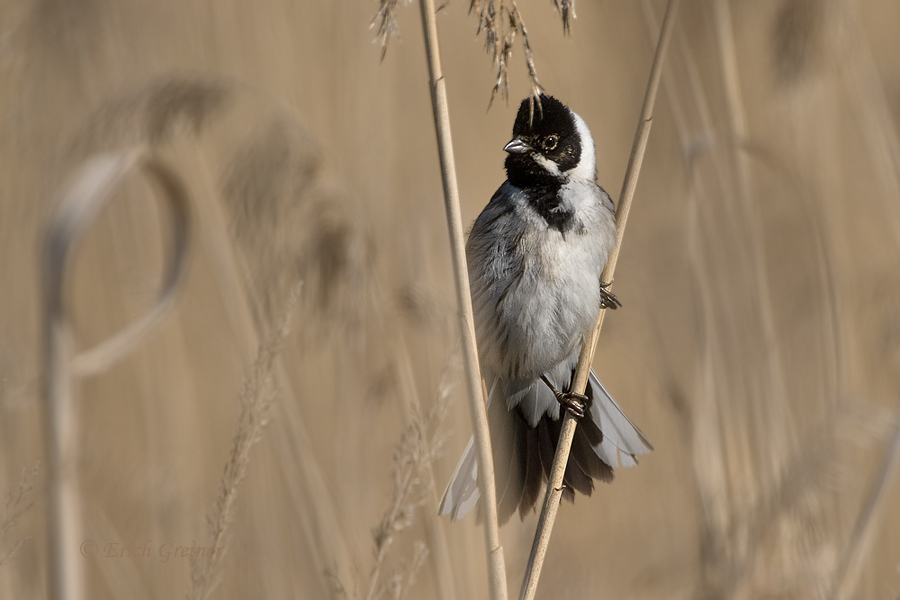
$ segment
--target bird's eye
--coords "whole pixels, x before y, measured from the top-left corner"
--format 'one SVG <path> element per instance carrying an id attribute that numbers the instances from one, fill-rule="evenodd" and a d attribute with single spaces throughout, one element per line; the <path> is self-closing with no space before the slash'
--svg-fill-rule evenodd
<path id="1" fill-rule="evenodd" d="M 558 137 L 555 135 L 551 135 L 544 139 L 542 146 L 546 150 L 553 150 L 557 146 L 558 142 Z"/>

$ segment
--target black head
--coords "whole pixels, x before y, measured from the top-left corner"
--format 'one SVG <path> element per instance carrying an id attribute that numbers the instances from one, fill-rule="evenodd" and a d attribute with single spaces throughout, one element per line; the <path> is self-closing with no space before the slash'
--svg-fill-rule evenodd
<path id="1" fill-rule="evenodd" d="M 553 97 L 540 94 L 540 106 L 534 98 L 526 98 L 520 105 L 513 130 L 513 139 L 504 149 L 509 153 L 504 163 L 510 183 L 518 187 L 557 183 L 565 179 L 580 163 L 582 156 L 582 140 L 576 119 L 580 120 L 567 106 Z M 593 144 L 592 140 L 587 140 L 587 144 Z"/>

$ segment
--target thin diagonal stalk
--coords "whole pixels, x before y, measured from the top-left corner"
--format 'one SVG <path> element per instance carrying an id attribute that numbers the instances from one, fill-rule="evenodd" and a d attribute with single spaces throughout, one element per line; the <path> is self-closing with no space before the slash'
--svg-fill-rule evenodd
<path id="1" fill-rule="evenodd" d="M 834 577 L 832 590 L 830 596 L 831 600 L 848 600 L 853 597 L 859 582 L 862 570 L 876 537 L 878 524 L 882 523 L 891 489 L 900 472 L 900 418 L 898 416 L 891 442 L 882 461 L 881 467 L 870 489 L 864 504 L 860 511 L 850 539 L 845 548 Z"/>
<path id="2" fill-rule="evenodd" d="M 309 432 L 297 409 L 300 403 L 283 355 L 275 357 L 275 378 L 280 395 L 285 399 L 273 406 L 274 415 L 272 425 L 282 430 L 271 438 L 277 445 L 277 454 L 283 458 L 276 463 L 285 481 L 298 481 L 296 485 L 287 485 L 291 506 L 308 507 L 309 519 L 305 510 L 298 513 L 307 546 L 318 550 L 311 553 L 313 560 L 309 573 L 322 573 L 327 570 L 348 581 L 351 576 L 351 555 L 338 511 L 321 466 L 315 458 Z M 262 316 L 261 301 L 254 288 L 248 285 L 250 268 L 244 255 L 231 243 L 223 205 L 215 200 L 213 179 L 208 165 L 196 146 L 184 147 L 185 152 L 192 151 L 198 160 L 192 164 L 195 176 L 206 192 L 197 195 L 200 216 L 201 238 L 212 265 L 217 287 L 224 302 L 232 333 L 237 341 L 241 357 L 247 363 L 252 362 L 254 349 L 261 345 L 268 324 Z"/>
<path id="3" fill-rule="evenodd" d="M 500 544 L 494 473 L 489 429 L 481 381 L 467 268 L 450 124 L 445 81 L 442 75 L 434 4 L 434 0 L 419 0 L 429 71 L 432 103 L 442 175 L 445 204 L 450 238 L 451 252 L 459 310 L 459 324 L 464 367 L 478 463 L 478 486 L 482 493 L 485 541 L 487 550 L 490 600 L 506 600 L 508 596 L 503 550 Z"/>
<path id="4" fill-rule="evenodd" d="M 625 228 L 651 128 L 653 110 L 667 48 L 672 31 L 679 0 L 669 0 L 660 33 L 641 114 L 625 176 L 616 216 L 617 240 L 601 276 L 603 281 L 612 282 Z M 526 571 L 519 600 L 533 600 L 562 493 L 564 473 L 578 420 L 566 411 L 546 491 L 543 505 Z M 603 322 L 605 310 L 600 310 L 596 323 L 580 354 L 571 391 L 581 393 L 585 391 L 596 344 Z"/>

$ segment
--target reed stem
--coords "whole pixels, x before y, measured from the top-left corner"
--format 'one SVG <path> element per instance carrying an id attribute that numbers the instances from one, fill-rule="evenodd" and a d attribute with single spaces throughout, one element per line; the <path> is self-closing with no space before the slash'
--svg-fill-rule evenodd
<path id="1" fill-rule="evenodd" d="M 478 485 L 481 492 L 484 511 L 484 532 L 487 551 L 490 595 L 491 600 L 506 600 L 508 596 L 503 549 L 500 544 L 494 472 L 490 436 L 480 374 L 462 225 L 445 82 L 442 76 L 434 0 L 420 0 L 420 6 L 430 79 L 430 87 L 441 169 L 453 267 L 459 310 L 459 324 L 464 368 L 478 463 Z"/>

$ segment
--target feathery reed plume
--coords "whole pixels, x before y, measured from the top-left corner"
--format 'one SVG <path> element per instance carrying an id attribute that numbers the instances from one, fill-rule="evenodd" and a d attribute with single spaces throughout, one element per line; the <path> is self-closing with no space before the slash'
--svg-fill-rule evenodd
<path id="1" fill-rule="evenodd" d="M 370 23 L 370 29 L 375 27 L 378 23 L 377 29 L 376 40 L 381 46 L 381 60 L 384 60 L 391 37 L 396 34 L 399 30 L 395 14 L 397 6 L 398 0 L 380 0 L 379 8 L 375 16 Z M 407 5 L 410 0 L 404 0 Z"/>
<path id="2" fill-rule="evenodd" d="M 575 19 L 576 17 L 574 7 L 574 0 L 553 0 L 554 6 L 560 14 L 565 34 L 570 33 L 570 19 Z"/>
<path id="3" fill-rule="evenodd" d="M 475 14 L 477 19 L 477 35 L 485 33 L 485 50 L 491 55 L 493 63 L 497 69 L 497 77 L 491 93 L 490 105 L 499 91 L 504 100 L 508 102 L 508 86 L 509 82 L 508 67 L 517 33 L 522 35 L 526 64 L 532 83 L 532 96 L 538 97 L 543 88 L 538 80 L 532 50 L 525 25 L 515 0 L 471 0 L 469 12 Z M 556 3 L 563 17 L 564 28 L 568 30 L 569 8 L 572 4 L 567 0 Z"/>
<path id="4" fill-rule="evenodd" d="M 4 539 L 5 535 L 17 524 L 19 519 L 33 506 L 33 501 L 28 498 L 34 487 L 34 481 L 40 469 L 40 457 L 31 469 L 23 468 L 20 477 L 17 487 L 8 491 L 0 524 L 0 542 Z M 0 568 L 6 563 L 18 558 L 22 545 L 30 538 L 26 537 L 18 540 L 7 553 L 0 550 Z"/>
<path id="5" fill-rule="evenodd" d="M 210 534 L 208 547 L 213 549 L 209 556 L 199 557 L 191 556 L 191 588 L 187 597 L 192 600 L 205 600 L 220 581 L 220 572 L 218 568 L 227 549 L 229 538 L 229 528 L 235 516 L 238 487 L 247 474 L 252 446 L 259 441 L 268 420 L 268 413 L 279 392 L 273 381 L 274 363 L 291 329 L 292 314 L 301 286 L 297 283 L 287 299 L 279 322 L 268 338 L 260 344 L 255 360 L 245 380 L 239 397 L 241 408 L 229 455 L 218 488 L 218 494 L 208 518 Z"/>
<path id="6" fill-rule="evenodd" d="M 485 48 L 497 70 L 497 76 L 491 92 L 489 109 L 499 91 L 504 101 L 508 101 L 509 81 L 509 63 L 511 59 L 516 36 L 521 34 L 526 67 L 531 81 L 532 97 L 538 98 L 543 88 L 538 79 L 533 52 L 525 24 L 515 0 L 470 0 L 469 12 L 477 17 L 477 28 L 476 35 L 485 34 Z M 380 0 L 379 8 L 370 24 L 370 28 L 377 27 L 376 41 L 382 46 L 381 59 L 384 59 L 390 39 L 398 30 L 395 14 L 398 0 Z M 575 19 L 574 0 L 552 0 L 554 7 L 560 15 L 565 35 L 570 33 L 571 19 Z"/>
<path id="7" fill-rule="evenodd" d="M 234 96 L 235 89 L 231 84 L 213 79 L 181 77 L 168 77 L 156 80 L 132 92 L 118 96 L 108 101 L 95 111 L 80 131 L 75 135 L 72 150 L 76 154 L 96 151 L 96 149 L 136 144 L 160 145 L 183 133 L 197 136 L 211 126 L 215 117 L 222 113 Z"/>
<path id="8" fill-rule="evenodd" d="M 229 227 L 247 260 L 250 288 L 261 291 L 255 310 L 261 310 L 259 323 L 272 323 L 281 300 L 297 279 L 304 282 L 301 303 L 325 317 L 304 325 L 333 337 L 336 326 L 349 335 L 358 334 L 368 276 L 370 240 L 363 227 L 356 219 L 349 195 L 342 190 L 326 183 L 326 168 L 321 145 L 294 116 L 277 115 L 265 121 L 242 140 L 228 161 L 220 186 L 224 205 L 228 212 Z"/>
<path id="9" fill-rule="evenodd" d="M 642 109 L 616 212 L 616 244 L 601 275 L 601 281 L 612 282 L 620 250 L 650 131 L 657 92 L 678 6 L 680 0 L 669 0 L 659 35 L 647 85 Z M 578 419 L 566 410 L 546 489 L 544 499 L 520 594 L 520 600 L 532 600 L 536 592 L 538 581 L 558 508 L 564 489 L 563 480 Z M 601 308 L 594 326 L 582 348 L 571 386 L 572 391 L 583 394 L 586 388 L 596 345 L 606 311 Z"/>

